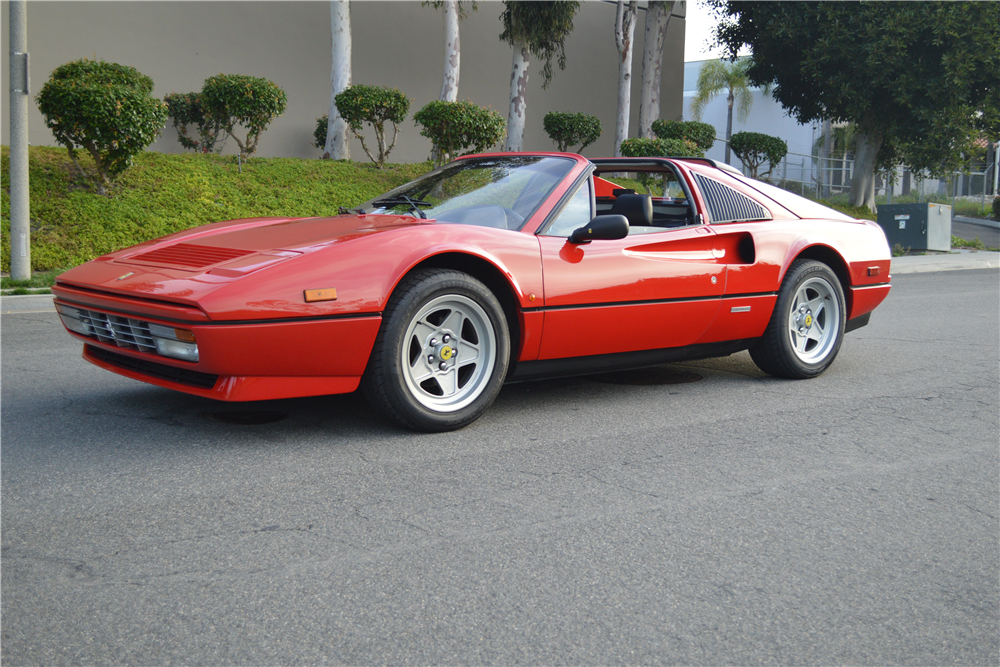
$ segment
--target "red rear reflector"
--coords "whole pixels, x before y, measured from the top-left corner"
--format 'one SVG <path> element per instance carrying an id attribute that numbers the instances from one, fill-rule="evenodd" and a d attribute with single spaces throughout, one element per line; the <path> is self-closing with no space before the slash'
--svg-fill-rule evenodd
<path id="1" fill-rule="evenodd" d="M 868 267 L 867 271 L 867 275 L 870 276 L 878 276 L 880 273 L 880 267 L 876 266 L 874 267 Z"/>
<path id="2" fill-rule="evenodd" d="M 336 300 L 337 298 L 336 288 L 328 288 L 326 289 L 320 289 L 304 290 L 304 298 L 306 302 L 312 302 Z"/>

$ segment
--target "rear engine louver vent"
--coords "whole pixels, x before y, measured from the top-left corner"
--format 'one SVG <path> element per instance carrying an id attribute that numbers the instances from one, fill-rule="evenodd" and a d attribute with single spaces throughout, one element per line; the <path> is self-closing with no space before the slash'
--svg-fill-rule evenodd
<path id="1" fill-rule="evenodd" d="M 168 247 L 160 248 L 129 258 L 129 261 L 137 261 L 188 268 L 200 268 L 236 259 L 252 253 L 253 251 L 180 243 Z"/>
<path id="2" fill-rule="evenodd" d="M 707 205 L 712 223 L 746 222 L 772 219 L 771 214 L 763 207 L 745 195 L 731 188 L 697 173 L 696 179 Z"/>

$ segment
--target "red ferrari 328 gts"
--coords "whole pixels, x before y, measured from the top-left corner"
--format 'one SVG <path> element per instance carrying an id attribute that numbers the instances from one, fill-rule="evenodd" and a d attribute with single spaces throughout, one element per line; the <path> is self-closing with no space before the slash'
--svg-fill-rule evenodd
<path id="1" fill-rule="evenodd" d="M 890 251 L 882 230 L 872 221 L 854 219 L 703 158 L 590 159 L 565 153 L 506 153 L 466 156 L 338 216 L 306 219 L 260 218 L 213 223 L 106 255 L 60 275 L 54 288 L 56 308 L 69 332 L 84 342 L 83 358 L 109 371 L 171 389 L 225 401 L 246 401 L 353 392 L 360 386 L 374 408 L 401 425 L 423 431 L 446 431 L 470 424 L 493 402 L 504 382 L 630 368 L 730 354 L 746 349 L 763 372 L 786 378 L 810 378 L 823 372 L 837 356 L 845 333 L 867 324 L 872 311 L 890 292 Z"/>

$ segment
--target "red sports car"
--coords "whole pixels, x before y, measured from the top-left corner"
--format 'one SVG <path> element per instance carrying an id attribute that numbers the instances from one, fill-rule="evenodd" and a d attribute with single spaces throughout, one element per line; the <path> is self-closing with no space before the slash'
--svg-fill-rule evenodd
<path id="1" fill-rule="evenodd" d="M 336 217 L 244 219 L 210 224 L 106 255 L 60 275 L 54 288 L 56 308 L 69 332 L 84 342 L 84 359 L 120 375 L 208 398 L 243 401 L 353 392 L 360 386 L 375 409 L 404 426 L 423 431 L 446 431 L 470 424 L 492 403 L 504 382 L 596 372 L 725 355 L 746 349 L 767 374 L 804 379 L 821 374 L 836 358 L 845 333 L 865 325 L 890 288 L 890 251 L 881 228 L 871 221 L 853 219 L 707 159 L 679 158 L 590 159 L 566 153 L 508 153 L 466 156 Z"/>

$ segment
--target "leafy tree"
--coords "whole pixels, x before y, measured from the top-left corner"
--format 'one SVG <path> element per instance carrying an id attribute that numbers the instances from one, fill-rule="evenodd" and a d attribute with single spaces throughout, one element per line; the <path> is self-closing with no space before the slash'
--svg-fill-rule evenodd
<path id="1" fill-rule="evenodd" d="M 164 97 L 164 101 L 167 105 L 169 115 L 178 134 L 178 140 L 184 148 L 204 153 L 221 151 L 221 146 L 216 150 L 216 143 L 221 139 L 225 139 L 225 132 L 219 120 L 205 114 L 200 102 L 200 93 L 171 93 Z M 194 132 L 198 138 L 193 138 L 189 129 L 189 125 L 196 126 Z"/>
<path id="2" fill-rule="evenodd" d="M 711 124 L 694 121 L 674 121 L 661 119 L 653 122 L 651 128 L 656 137 L 663 139 L 686 139 L 692 141 L 702 150 L 702 154 L 713 147 L 715 140 L 715 128 Z"/>
<path id="3" fill-rule="evenodd" d="M 71 158 L 82 173 L 86 173 L 77 160 L 76 147 L 84 148 L 93 158 L 97 173 L 90 175 L 98 193 L 104 195 L 114 179 L 132 164 L 134 156 L 152 143 L 163 128 L 167 118 L 167 105 L 151 96 L 154 81 L 131 67 L 97 60 L 82 59 L 62 65 L 54 70 L 35 99 L 39 109 L 58 142 L 66 147 Z"/>
<path id="4" fill-rule="evenodd" d="M 332 69 L 331 74 L 331 97 L 327 116 L 328 122 L 323 159 L 350 160 L 350 146 L 347 123 L 339 114 L 335 103 L 336 96 L 350 86 L 352 81 L 352 36 L 350 10 L 350 2 L 346 0 L 331 0 Z"/>
<path id="5" fill-rule="evenodd" d="M 283 113 L 287 104 L 287 96 L 281 88 L 267 79 L 242 75 L 227 75 L 221 74 L 206 79 L 200 95 L 201 105 L 204 113 L 218 123 L 236 142 L 244 159 L 255 154 L 260 136 L 274 119 Z M 235 132 L 236 125 L 242 126 L 248 132 L 242 140 Z"/>
<path id="6" fill-rule="evenodd" d="M 398 136 L 398 124 L 405 120 L 409 110 L 410 100 L 398 90 L 383 87 L 360 85 L 352 85 L 336 96 L 335 100 L 338 111 L 353 133 L 360 141 L 367 156 L 381 169 Z M 369 123 L 373 128 L 376 136 L 377 148 L 377 157 L 373 157 L 361 133 L 362 123 Z M 393 130 L 392 142 L 386 147 L 384 123 L 391 123 Z"/>
<path id="7" fill-rule="evenodd" d="M 565 69 L 566 58 L 564 41 L 573 28 L 573 19 L 579 8 L 579 2 L 567 0 L 544 2 L 525 2 L 517 0 L 504 0 L 504 9 L 501 19 L 505 28 L 499 39 L 513 46 L 510 98 L 505 151 L 522 151 L 526 108 L 526 92 L 531 54 L 544 61 L 541 73 L 543 80 L 542 88 L 546 90 L 553 75 L 552 60 L 554 56 L 560 69 Z"/>
<path id="8" fill-rule="evenodd" d="M 745 122 L 752 105 L 752 91 L 747 76 L 747 70 L 751 64 L 750 58 L 742 58 L 734 62 L 715 60 L 706 61 L 700 69 L 697 84 L 697 93 L 691 103 L 692 115 L 696 120 L 700 120 L 708 103 L 723 92 L 727 92 L 727 116 L 725 162 L 729 164 L 731 160 L 731 151 L 729 144 L 732 133 L 733 107 L 737 107 L 737 117 L 740 122 Z"/>
<path id="9" fill-rule="evenodd" d="M 414 121 L 423 128 L 420 135 L 430 138 L 435 149 L 435 167 L 449 160 L 456 153 L 471 147 L 471 152 L 482 152 L 500 142 L 504 138 L 505 124 L 503 117 L 496 111 L 478 106 L 469 101 L 456 102 L 432 101 L 414 114 Z"/>
<path id="10" fill-rule="evenodd" d="M 857 151 L 850 204 L 874 207 L 875 172 L 900 160 L 913 169 L 927 169 L 940 176 L 960 166 L 963 155 L 980 129 L 998 137 L 1000 127 L 1000 3 L 933 2 L 895 3 L 727 2 L 712 0 L 723 20 L 717 30 L 716 39 L 734 56 L 741 47 L 750 46 L 753 59 L 746 76 L 753 85 L 774 84 L 773 96 L 801 123 L 827 118 L 857 123 Z"/>
<path id="11" fill-rule="evenodd" d="M 557 144 L 559 151 L 567 151 L 572 145 L 581 144 L 578 152 L 582 152 L 584 148 L 596 141 L 602 133 L 602 129 L 600 121 L 597 117 L 581 113 L 548 112 L 542 122 L 547 135 Z"/>
<path id="12" fill-rule="evenodd" d="M 694 142 L 684 139 L 649 139 L 637 138 L 628 138 L 621 143 L 621 156 L 628 157 L 704 157 L 704 152 Z"/>
<path id="13" fill-rule="evenodd" d="M 662 66 L 663 47 L 674 3 L 674 0 L 651 0 L 647 6 L 645 25 L 639 122 L 639 137 L 653 138 L 652 124 L 660 117 L 660 85 Z"/>
<path id="14" fill-rule="evenodd" d="M 751 178 L 758 179 L 758 168 L 765 162 L 769 163 L 769 168 L 761 177 L 767 177 L 775 166 L 779 164 L 788 152 L 787 143 L 779 138 L 760 133 L 742 131 L 733 135 L 730 142 L 731 149 L 749 170 Z"/>
<path id="15" fill-rule="evenodd" d="M 615 35 L 616 45 L 619 55 L 618 97 L 615 142 L 615 156 L 621 156 L 620 145 L 628 136 L 631 96 L 631 79 L 633 40 L 638 4 L 636 0 L 631 0 L 626 8 L 623 0 L 618 0 L 616 14 Z"/>

